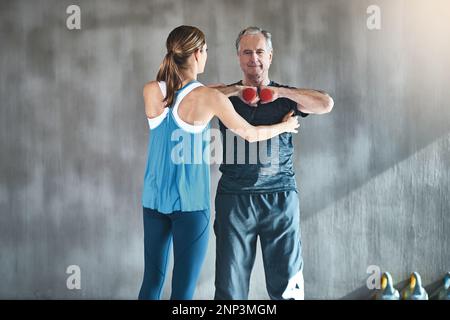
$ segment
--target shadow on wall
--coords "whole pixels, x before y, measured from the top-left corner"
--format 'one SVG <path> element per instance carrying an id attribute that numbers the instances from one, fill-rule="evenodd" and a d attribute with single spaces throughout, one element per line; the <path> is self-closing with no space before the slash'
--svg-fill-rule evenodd
<path id="1" fill-rule="evenodd" d="M 352 3 L 351 8 L 335 5 L 334 9 L 308 12 L 327 21 L 328 29 L 333 28 L 340 36 L 347 33 L 348 37 L 333 37 L 326 34 L 326 29 L 319 35 L 313 32 L 315 26 L 302 26 L 299 37 L 306 48 L 299 58 L 303 76 L 299 82 L 319 87 L 328 82 L 326 74 L 320 74 L 321 79 L 314 82 L 317 77 L 317 70 L 329 70 L 334 76 L 334 87 L 330 92 L 336 102 L 332 113 L 325 115 L 314 115 L 302 120 L 302 129 L 296 140 L 296 168 L 302 201 L 302 219 L 308 219 L 323 209 L 347 195 L 365 183 L 449 133 L 450 111 L 446 106 L 450 96 L 444 85 L 450 82 L 450 74 L 441 71 L 450 68 L 450 44 L 438 40 L 450 26 L 449 4 L 441 1 L 434 6 L 427 6 L 419 1 L 408 2 L 407 8 L 400 3 L 381 1 L 383 22 L 381 30 L 371 31 L 365 29 L 364 2 Z M 416 38 L 424 39 L 426 45 L 417 47 Z"/>

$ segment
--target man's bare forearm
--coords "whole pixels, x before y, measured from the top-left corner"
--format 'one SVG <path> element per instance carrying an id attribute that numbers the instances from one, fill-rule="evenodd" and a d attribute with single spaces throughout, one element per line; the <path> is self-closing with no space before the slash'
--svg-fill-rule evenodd
<path id="1" fill-rule="evenodd" d="M 284 97 L 289 99 L 297 103 L 299 110 L 305 113 L 323 114 L 331 111 L 334 105 L 334 102 L 330 95 L 325 92 L 317 90 L 306 89 L 292 88 L 278 88 L 278 97 Z"/>

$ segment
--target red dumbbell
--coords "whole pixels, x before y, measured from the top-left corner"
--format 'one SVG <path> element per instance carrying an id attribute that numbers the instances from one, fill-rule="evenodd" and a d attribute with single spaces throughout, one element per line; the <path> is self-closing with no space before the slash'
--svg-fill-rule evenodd
<path id="1" fill-rule="evenodd" d="M 244 100 L 248 103 L 250 103 L 255 99 L 256 95 L 256 90 L 252 88 L 247 88 L 242 91 L 242 96 Z"/>
<path id="2" fill-rule="evenodd" d="M 271 89 L 265 88 L 261 90 L 259 94 L 261 101 L 262 102 L 264 103 L 272 101 L 273 98 L 273 94 Z"/>

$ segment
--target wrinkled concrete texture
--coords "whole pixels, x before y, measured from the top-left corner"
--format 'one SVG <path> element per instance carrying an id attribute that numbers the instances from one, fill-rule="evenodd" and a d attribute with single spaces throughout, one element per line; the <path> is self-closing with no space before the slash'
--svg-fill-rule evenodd
<path id="1" fill-rule="evenodd" d="M 425 287 L 434 287 L 450 267 L 450 200 L 449 195 L 450 131 L 449 84 L 450 78 L 450 44 L 448 38 L 450 7 L 447 0 L 435 0 L 432 4 L 421 0 L 375 1 L 381 9 L 381 30 L 368 30 L 366 8 L 374 1 L 349 0 L 211 1 L 140 0 L 126 1 L 118 0 L 76 1 L 81 8 L 81 30 L 67 30 L 66 25 L 68 1 L 4 1 L 0 5 L 0 105 L 0 298 L 63 299 L 136 299 L 143 274 L 143 231 L 140 199 L 149 133 L 143 108 L 142 89 L 144 83 L 154 78 L 165 51 L 164 42 L 171 29 L 182 24 L 196 25 L 206 33 L 210 50 L 206 72 L 198 79 L 204 83 L 230 82 L 242 79 L 234 50 L 235 35 L 246 25 L 259 25 L 273 33 L 274 61 L 270 71 L 270 79 L 293 86 L 326 90 L 336 101 L 332 114 L 314 115 L 302 120 L 300 133 L 295 137 L 296 152 L 295 165 L 301 200 L 301 225 L 307 299 L 367 299 L 372 292 L 367 289 L 368 267 L 374 265 L 392 274 L 396 283 L 406 280 L 411 271 L 420 272 Z M 214 294 L 214 270 L 215 240 L 211 227 L 208 253 L 196 293 L 195 299 L 212 299 Z M 267 299 L 262 262 L 258 254 L 251 281 L 250 299 Z M 68 265 L 78 265 L 81 270 L 81 290 L 67 290 Z M 215 164 L 212 168 L 213 196 L 219 173 Z M 166 281 L 163 298 L 170 297 L 170 275 Z"/>

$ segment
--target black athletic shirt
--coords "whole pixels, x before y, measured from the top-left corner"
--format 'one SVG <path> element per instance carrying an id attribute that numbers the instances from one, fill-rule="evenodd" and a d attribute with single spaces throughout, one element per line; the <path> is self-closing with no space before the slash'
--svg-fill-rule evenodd
<path id="1" fill-rule="evenodd" d="M 219 169 L 222 173 L 218 186 L 217 193 L 224 194 L 240 194 L 244 193 L 253 194 L 270 193 L 297 190 L 293 162 L 293 155 L 294 151 L 291 133 L 284 133 L 269 140 L 253 143 L 249 143 L 226 128 L 220 120 L 219 123 L 223 145 L 223 161 Z M 256 107 L 249 106 L 236 96 L 229 98 L 237 112 L 253 126 L 278 124 L 290 110 L 294 110 L 296 115 L 305 117 L 309 114 L 303 113 L 297 109 L 297 103 L 287 98 L 280 98 L 268 104 L 260 104 Z M 273 154 L 272 147 L 275 151 L 276 143 L 275 139 L 278 139 L 279 155 Z M 291 88 L 271 81 L 269 86 Z M 227 150 L 227 138 L 230 139 L 228 143 L 231 150 Z M 243 85 L 241 81 L 232 85 Z"/>

